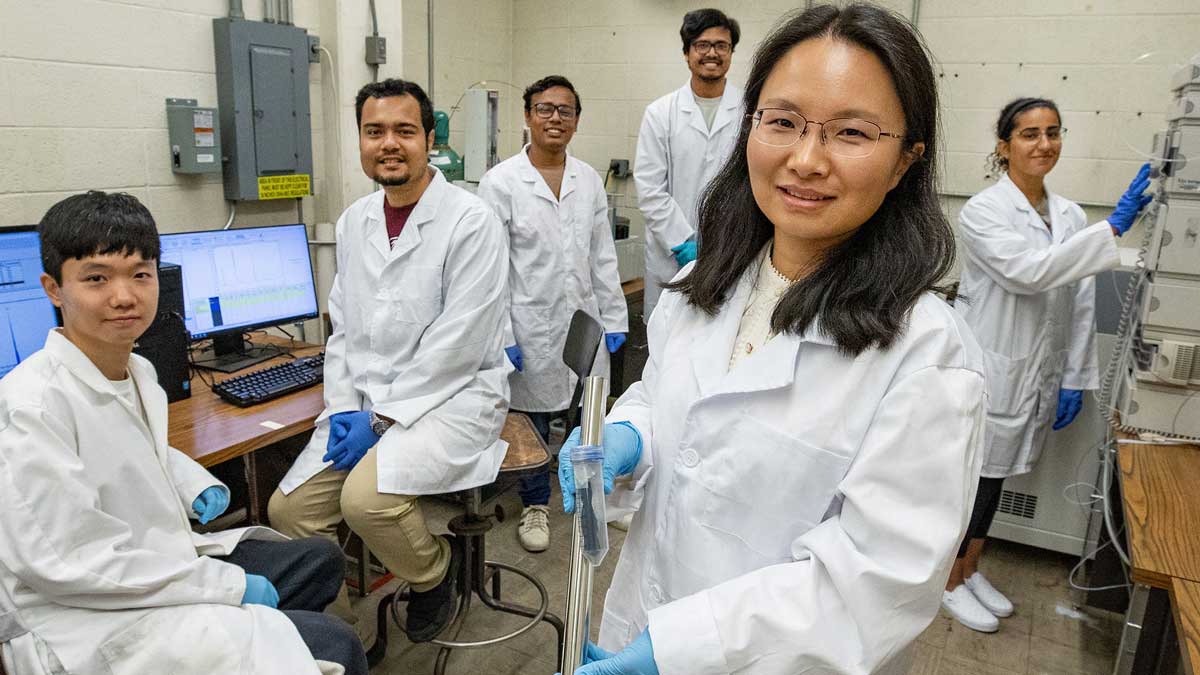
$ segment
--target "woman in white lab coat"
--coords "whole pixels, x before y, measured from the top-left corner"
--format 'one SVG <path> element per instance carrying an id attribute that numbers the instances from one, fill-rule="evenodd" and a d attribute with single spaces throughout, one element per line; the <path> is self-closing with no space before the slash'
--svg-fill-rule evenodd
<path id="1" fill-rule="evenodd" d="M 855 4 L 842 9 L 820 5 L 786 21 L 761 43 L 751 71 L 738 143 L 702 201 L 700 225 L 705 246 L 664 295 L 648 326 L 650 355 L 642 380 L 617 401 L 604 428 L 605 470 L 622 478 L 610 495 L 608 518 L 636 511 L 604 606 L 599 647 L 589 645 L 581 675 L 661 673 L 668 675 L 907 672 L 910 643 L 931 623 L 970 508 L 982 453 L 986 398 L 981 352 L 960 318 L 933 290 L 953 262 L 954 241 L 933 189 L 937 152 L 936 85 L 929 58 L 909 23 L 878 6 Z M 559 455 L 565 507 L 574 509 L 570 456 L 577 432 Z"/>
<path id="2" fill-rule="evenodd" d="M 991 633 L 999 628 L 998 619 L 1012 614 L 1014 605 L 977 570 L 985 538 L 999 504 L 1003 478 L 1030 472 L 1037 461 L 1050 431 L 1068 426 L 1082 407 L 1083 390 L 1098 388 L 1098 371 L 1093 314 L 1095 293 L 1092 276 L 1120 264 L 1115 240 L 1129 228 L 1150 197 L 1141 195 L 1149 184 L 1149 167 L 1144 165 L 1108 219 L 1089 226 L 1080 206 L 1048 190 L 1043 182 L 1059 158 L 1065 133 L 1056 104 L 1043 98 L 1018 98 L 1002 109 L 996 126 L 997 145 L 991 161 L 1001 180 L 969 200 L 960 213 L 960 236 L 967 254 L 962 271 L 958 309 L 983 347 L 987 369 L 989 400 L 987 452 L 970 524 L 943 596 L 943 605 L 958 621 L 975 630 Z"/>

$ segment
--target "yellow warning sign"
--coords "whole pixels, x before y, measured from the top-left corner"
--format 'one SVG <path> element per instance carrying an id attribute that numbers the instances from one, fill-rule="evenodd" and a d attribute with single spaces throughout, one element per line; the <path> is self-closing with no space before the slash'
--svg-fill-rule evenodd
<path id="1" fill-rule="evenodd" d="M 310 193 L 310 174 L 295 174 L 293 175 L 271 176 L 262 176 L 258 178 L 258 200 L 264 200 L 307 197 Z"/>

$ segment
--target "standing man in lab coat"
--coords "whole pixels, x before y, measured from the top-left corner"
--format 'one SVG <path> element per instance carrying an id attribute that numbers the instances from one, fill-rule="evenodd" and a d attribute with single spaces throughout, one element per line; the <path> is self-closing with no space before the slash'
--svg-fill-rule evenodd
<path id="1" fill-rule="evenodd" d="M 644 217 L 646 233 L 645 262 L 644 321 L 648 323 L 664 284 L 672 279 L 682 267 L 696 258 L 698 245 L 697 208 L 704 187 L 716 175 L 728 157 L 741 127 L 742 90 L 727 82 L 726 76 L 741 33 L 738 22 L 717 9 L 698 9 L 685 14 L 680 31 L 683 53 L 691 74 L 688 84 L 652 103 L 646 108 L 638 138 L 634 171 L 639 207 Z"/>
<path id="2" fill-rule="evenodd" d="M 31 355 L 0 380 L 0 661 L 9 675 L 60 673 L 127 675 L 150 672 L 195 675 L 250 672 L 279 675 L 326 672 L 366 675 L 367 665 L 361 644 L 349 625 L 321 612 L 336 596 L 345 567 L 340 548 L 320 539 L 290 541 L 266 528 L 250 528 L 203 535 L 192 532 L 189 518 L 207 524 L 229 505 L 229 489 L 189 457 L 167 444 L 167 402 L 150 361 L 131 353 L 135 341 L 157 316 L 159 237 L 151 214 L 132 195 L 91 192 L 69 197 L 50 208 L 39 225 L 44 291 L 62 312 L 63 328 L 50 331 L 43 349 Z M 36 270 L 27 270 L 26 283 L 36 284 Z"/>
<path id="3" fill-rule="evenodd" d="M 550 418 L 569 406 L 575 378 L 561 358 L 571 315 L 581 308 L 604 326 L 608 352 L 615 353 L 625 341 L 629 321 L 620 282 L 603 181 L 592 167 L 567 153 L 567 147 L 576 130 L 583 105 L 570 81 L 561 76 L 549 76 L 535 82 L 524 91 L 525 121 L 531 132 L 531 143 L 514 156 L 494 167 L 480 181 L 478 194 L 495 211 L 508 233 L 510 256 L 511 329 L 506 337 L 506 350 L 518 372 L 510 374 L 511 408 L 527 413 L 542 438 L 548 442 Z M 524 549 L 539 553 L 549 546 L 548 506 L 550 497 L 549 468 L 546 472 L 522 480 L 523 511 L 517 533 Z"/>
<path id="4" fill-rule="evenodd" d="M 502 324 L 506 315 L 508 258 L 502 228 L 489 208 L 474 195 L 450 184 L 427 160 L 435 138 L 432 105 L 419 85 L 395 78 L 363 86 L 356 99 L 362 169 L 384 189 L 357 200 L 337 222 L 337 271 L 328 302 L 333 331 L 326 345 L 324 384 L 325 410 L 318 418 L 316 432 L 269 501 L 270 521 L 287 534 L 336 538 L 336 527 L 343 518 L 392 573 L 410 585 L 406 632 L 414 642 L 431 640 L 451 622 L 461 553 L 452 538 L 434 536 L 428 531 L 417 496 L 466 490 L 494 481 L 508 446 L 498 438 L 507 413 L 509 363 L 505 361 Z"/>

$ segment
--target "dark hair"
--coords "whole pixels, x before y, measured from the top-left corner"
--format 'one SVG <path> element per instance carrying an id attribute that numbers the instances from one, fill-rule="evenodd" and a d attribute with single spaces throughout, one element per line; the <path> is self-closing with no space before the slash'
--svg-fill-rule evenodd
<path id="1" fill-rule="evenodd" d="M 532 97 L 554 87 L 563 87 L 571 91 L 575 99 L 575 107 L 577 116 L 582 110 L 580 96 L 572 84 L 566 77 L 559 75 L 551 75 L 538 80 L 526 88 L 523 93 L 524 107 L 525 112 L 530 112 L 532 108 Z"/>
<path id="2" fill-rule="evenodd" d="M 685 14 L 680 30 L 683 52 L 686 53 L 690 49 L 693 42 L 705 31 L 711 28 L 725 28 L 730 32 L 732 48 L 735 50 L 740 38 L 740 28 L 738 22 L 719 10 L 710 8 L 705 8 L 691 11 Z"/>
<path id="3" fill-rule="evenodd" d="M 1023 97 L 1011 101 L 1002 109 L 996 124 L 996 138 L 1000 141 L 1010 141 L 1016 125 L 1017 117 L 1021 114 L 1032 109 L 1047 108 L 1054 111 L 1061 124 L 1061 114 L 1056 104 L 1051 100 L 1043 98 Z M 1000 156 L 998 152 L 994 150 L 987 158 L 988 166 L 988 178 L 994 178 L 1008 169 L 1008 159 Z"/>
<path id="4" fill-rule="evenodd" d="M 890 74 L 905 115 L 905 150 L 920 142 L 925 144 L 923 156 L 915 161 L 873 215 L 845 241 L 827 250 L 815 270 L 789 288 L 774 310 L 771 321 L 773 331 L 803 334 L 815 320 L 820 331 L 834 340 L 842 353 L 854 356 L 871 347 L 888 348 L 903 330 L 909 311 L 924 291 L 941 289 L 935 284 L 952 268 L 955 251 L 954 235 L 940 208 L 935 188 L 937 145 L 937 88 L 929 55 L 912 26 L 899 16 L 877 6 L 855 3 L 842 8 L 820 5 L 786 19 L 759 45 L 753 61 L 744 98 L 744 111 L 754 111 L 764 84 L 774 67 L 792 47 L 808 39 L 827 36 L 861 47 L 878 57 Z M 774 227 L 755 201 L 748 172 L 746 147 L 751 127 L 750 117 L 745 117 L 732 155 L 705 190 L 699 206 L 699 230 L 703 242 L 694 268 L 687 277 L 666 287 L 679 290 L 691 304 L 713 316 L 773 234 Z"/>
<path id="5" fill-rule="evenodd" d="M 158 261 L 160 257 L 160 241 L 155 222 L 151 214 L 139 200 L 127 193 L 106 193 L 99 190 L 68 197 L 50 207 L 39 223 L 38 228 L 43 269 L 58 283 L 62 284 L 62 267 L 65 260 L 114 253 L 127 255 L 139 254 L 146 260 Z"/>
<path id="6" fill-rule="evenodd" d="M 413 97 L 419 103 L 423 132 L 427 135 L 434 130 L 435 123 L 432 104 L 424 90 L 416 83 L 396 78 L 390 78 L 379 82 L 373 82 L 363 86 L 357 94 L 355 102 L 357 127 L 361 128 L 363 107 L 368 98 L 383 98 L 408 95 Z"/>

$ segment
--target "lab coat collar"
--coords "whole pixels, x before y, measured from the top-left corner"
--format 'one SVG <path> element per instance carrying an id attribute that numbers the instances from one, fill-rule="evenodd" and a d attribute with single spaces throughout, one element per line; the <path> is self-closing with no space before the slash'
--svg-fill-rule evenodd
<path id="1" fill-rule="evenodd" d="M 704 325 L 693 340 L 691 350 L 691 364 L 698 383 L 701 398 L 721 394 L 763 391 L 790 386 L 794 381 L 796 360 L 804 342 L 835 348 L 836 342 L 819 330 L 820 316 L 813 322 L 802 336 L 785 332 L 771 338 L 756 352 L 743 358 L 735 370 L 729 370 L 729 363 L 740 325 L 758 269 L 756 264 L 751 264 L 743 274 L 735 290 L 717 316 Z"/>
<path id="2" fill-rule="evenodd" d="M 1026 196 L 1012 180 L 1006 172 L 1000 179 L 999 184 L 1008 194 L 1016 208 L 1026 215 L 1026 225 L 1039 232 L 1048 234 L 1053 241 L 1061 241 L 1066 234 L 1065 229 L 1059 225 L 1062 216 L 1068 213 L 1072 202 L 1046 189 L 1049 213 L 1051 220 L 1051 226 L 1048 232 L 1043 220 Z"/>
<path id="3" fill-rule="evenodd" d="M 520 152 L 519 173 L 521 180 L 532 185 L 534 194 L 551 202 L 557 204 L 576 189 L 578 171 L 573 157 L 567 152 L 563 181 L 560 187 L 560 196 L 556 198 L 541 174 L 532 163 L 528 154 L 530 144 L 526 144 Z"/>
<path id="4" fill-rule="evenodd" d="M 386 220 L 383 210 L 385 193 L 382 189 L 376 192 L 366 211 L 368 223 L 366 235 L 372 246 L 389 262 L 398 259 L 417 247 L 421 243 L 420 226 L 433 221 L 449 185 L 440 170 L 429 164 L 429 169 L 433 171 L 432 180 L 419 199 L 409 217 L 394 246 L 389 243 L 387 236 Z"/>
<path id="5" fill-rule="evenodd" d="M 678 96 L 680 111 L 689 115 L 688 124 L 708 137 L 715 135 L 725 126 L 733 121 L 741 104 L 740 95 L 727 79 L 726 84 L 711 130 L 708 127 L 690 85 L 690 81 L 682 87 Z"/>
<path id="6" fill-rule="evenodd" d="M 113 384 L 83 352 L 57 329 L 49 331 L 44 348 L 59 360 L 73 376 L 97 393 L 122 400 Z M 159 385 L 153 367 L 131 356 L 128 366 L 129 373 L 133 377 L 148 419 L 157 454 L 162 456 L 167 442 L 166 416 L 165 412 L 167 403 L 165 393 Z"/>

